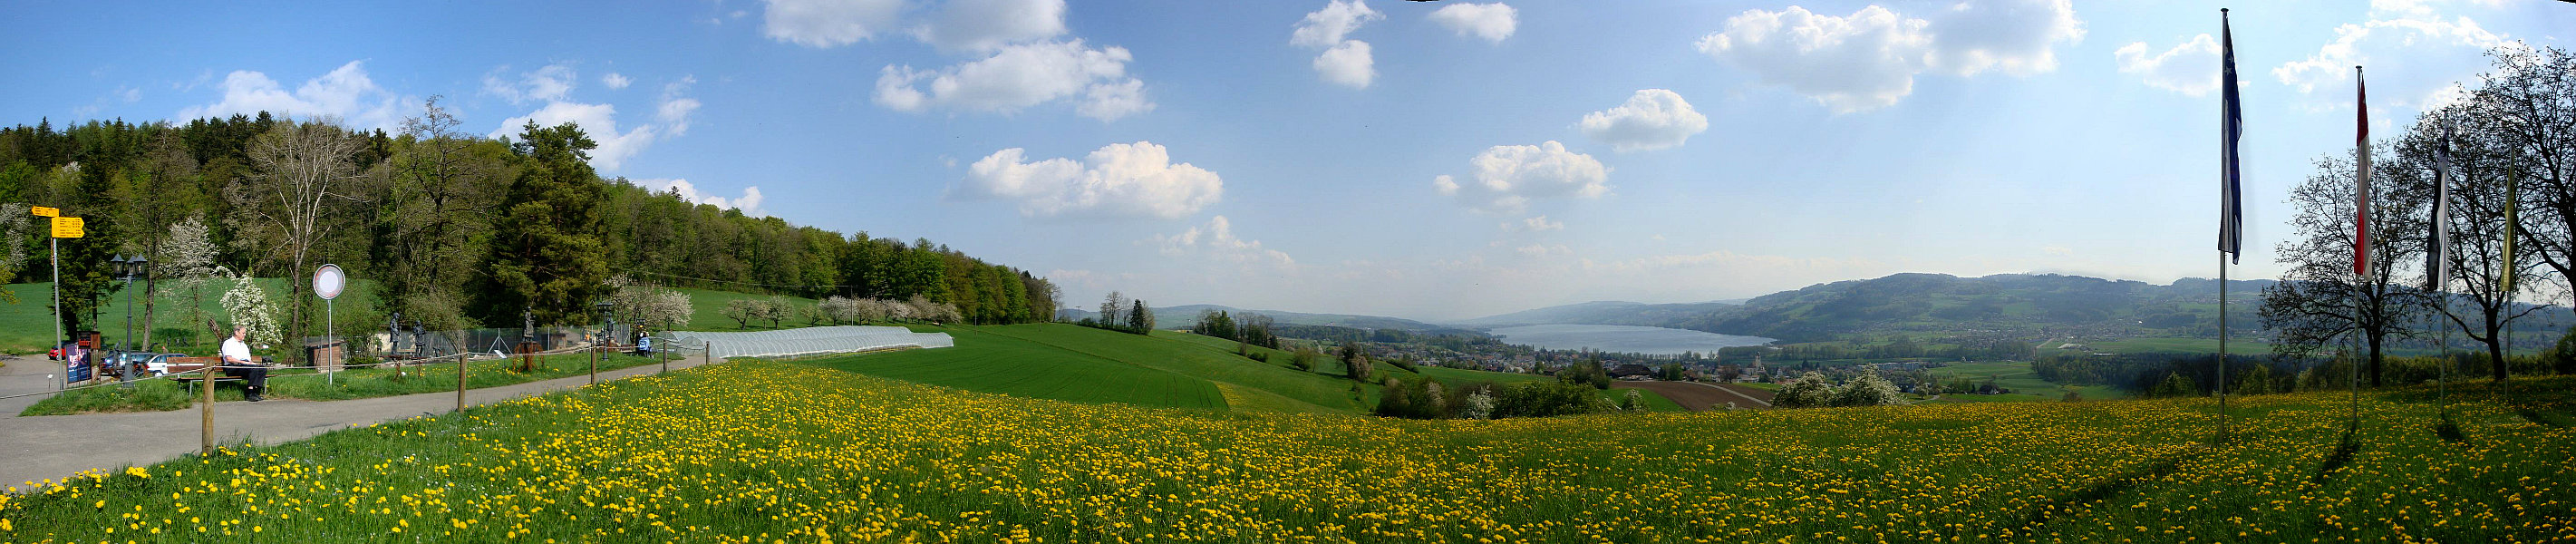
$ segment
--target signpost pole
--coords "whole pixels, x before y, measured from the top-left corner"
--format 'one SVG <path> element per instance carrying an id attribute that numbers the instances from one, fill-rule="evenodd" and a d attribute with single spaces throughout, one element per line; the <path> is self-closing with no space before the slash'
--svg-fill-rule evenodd
<path id="1" fill-rule="evenodd" d="M 61 316 L 61 303 L 59 275 L 59 238 L 50 238 L 51 267 L 53 278 L 53 292 L 54 326 L 55 332 L 53 349 L 60 350 L 63 344 L 63 338 Z M 67 365 L 61 387 L 67 388 L 69 373 Z M 67 351 L 60 356 L 59 361 L 68 365 L 68 355 Z"/>
<path id="2" fill-rule="evenodd" d="M 326 299 L 326 344 L 338 343 L 335 330 L 336 321 L 334 299 Z M 346 347 L 343 342 L 338 348 L 340 352 L 335 356 L 334 366 L 326 371 L 326 384 L 336 388 L 336 373 L 340 365 L 346 361 Z"/>

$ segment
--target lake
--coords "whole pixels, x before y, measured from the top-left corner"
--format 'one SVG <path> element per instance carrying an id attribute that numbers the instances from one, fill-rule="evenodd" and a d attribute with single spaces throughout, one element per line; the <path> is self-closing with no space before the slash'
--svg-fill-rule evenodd
<path id="1" fill-rule="evenodd" d="M 1529 345 L 1548 349 L 1569 350 L 1588 348 L 1600 351 L 1674 355 L 1687 351 L 1710 354 L 1724 347 L 1756 346 L 1771 343 L 1773 339 L 1760 337 L 1728 335 L 1681 329 L 1635 326 L 1567 324 L 1553 324 L 1497 328 L 1489 332 L 1508 343 Z"/>

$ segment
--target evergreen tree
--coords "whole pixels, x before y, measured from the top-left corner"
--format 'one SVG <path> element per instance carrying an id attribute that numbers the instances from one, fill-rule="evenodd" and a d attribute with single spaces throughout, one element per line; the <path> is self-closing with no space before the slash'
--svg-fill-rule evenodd
<path id="1" fill-rule="evenodd" d="M 484 298 L 480 313 L 490 322 L 513 322 L 521 310 L 533 312 L 539 324 L 584 323 L 590 304 L 603 293 L 608 267 L 600 232 L 605 187 L 588 164 L 588 151 L 597 147 L 573 122 L 545 128 L 530 120 L 513 150 L 527 163 L 506 192 L 501 220 L 497 223 L 487 287 L 479 292 Z"/>

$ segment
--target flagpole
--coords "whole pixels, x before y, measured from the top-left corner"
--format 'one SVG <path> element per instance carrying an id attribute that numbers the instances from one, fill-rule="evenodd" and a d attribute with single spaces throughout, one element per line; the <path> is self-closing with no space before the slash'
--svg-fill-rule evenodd
<path id="1" fill-rule="evenodd" d="M 2356 277 L 2354 294 L 2359 297 L 2353 307 L 2355 312 L 2352 330 L 2350 416 L 2348 438 L 2357 442 L 2357 434 L 2359 427 L 2359 376 L 2365 363 L 2362 336 L 2368 333 L 2364 324 L 2368 316 L 2363 305 L 2369 304 L 2372 269 L 2368 250 L 2371 243 L 2370 228 L 2372 210 L 2369 205 L 2371 169 L 2369 151 L 2366 85 L 2363 80 L 2363 66 L 2355 66 L 2355 74 L 2357 95 L 2356 186 L 2356 214 L 2355 263 Z"/>
<path id="2" fill-rule="evenodd" d="M 2232 47 L 2232 33 L 2228 24 L 2228 9 L 2222 7 L 2222 117 L 2221 190 L 2222 202 L 2219 250 L 2219 333 L 2216 392 L 2219 409 L 2219 429 L 2215 442 L 2225 444 L 2229 435 L 2226 374 L 2228 330 L 2227 315 L 2227 273 L 2230 258 L 2241 255 L 2242 216 L 2238 145 L 2242 133 L 2240 106 Z"/>

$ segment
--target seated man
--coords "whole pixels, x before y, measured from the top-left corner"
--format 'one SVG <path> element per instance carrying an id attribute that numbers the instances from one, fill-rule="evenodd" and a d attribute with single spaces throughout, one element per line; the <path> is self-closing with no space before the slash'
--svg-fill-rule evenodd
<path id="1" fill-rule="evenodd" d="M 227 375 L 242 378 L 245 384 L 245 401 L 257 402 L 263 399 L 265 380 L 268 369 L 253 358 L 247 342 L 248 327 L 236 325 L 233 336 L 224 341 L 220 350 L 222 365 Z"/>
<path id="2" fill-rule="evenodd" d="M 639 337 L 637 344 L 637 354 L 642 355 L 649 356 L 653 354 L 652 338 L 648 335 Z"/>

